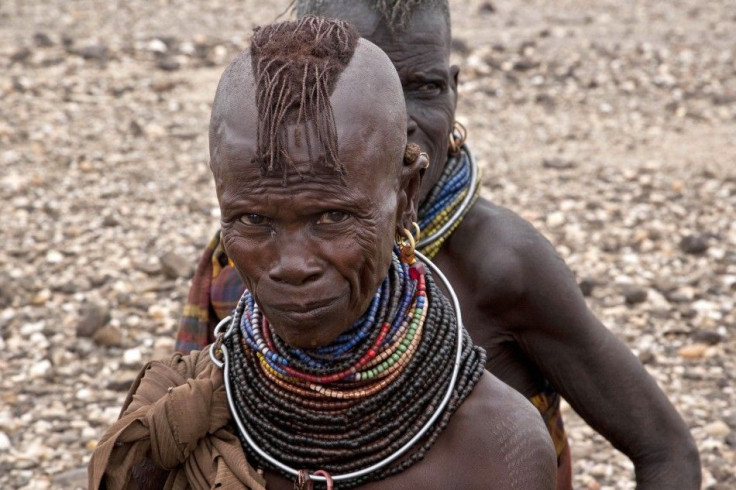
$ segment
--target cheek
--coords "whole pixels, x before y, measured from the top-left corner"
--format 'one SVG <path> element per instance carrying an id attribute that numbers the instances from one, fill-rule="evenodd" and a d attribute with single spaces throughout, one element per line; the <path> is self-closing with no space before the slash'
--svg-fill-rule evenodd
<path id="1" fill-rule="evenodd" d="M 223 228 L 221 236 L 223 246 L 229 259 L 235 264 L 235 267 L 245 286 L 250 292 L 256 292 L 258 279 L 267 271 L 265 265 L 270 259 L 268 256 L 268 247 L 254 246 L 246 239 L 237 235 L 234 231 Z"/>
<path id="2" fill-rule="evenodd" d="M 431 161 L 431 167 L 425 180 L 433 180 L 433 176 L 438 177 L 439 173 L 432 172 L 440 166 L 444 166 L 446 160 L 449 141 L 449 136 L 454 120 L 454 112 L 449 101 L 444 101 L 435 105 L 428 105 L 415 103 L 412 112 L 412 116 L 417 125 L 417 131 L 409 138 L 411 142 L 417 143 L 423 150 L 429 153 Z"/>
<path id="3" fill-rule="evenodd" d="M 393 248 L 395 223 L 394 219 L 395 205 L 388 211 L 370 220 L 364 220 L 356 231 L 349 247 L 352 251 L 350 263 L 344 263 L 343 267 L 346 272 L 350 270 L 348 280 L 353 285 L 353 300 L 361 304 L 370 300 L 387 273 L 391 260 L 391 253 Z"/>

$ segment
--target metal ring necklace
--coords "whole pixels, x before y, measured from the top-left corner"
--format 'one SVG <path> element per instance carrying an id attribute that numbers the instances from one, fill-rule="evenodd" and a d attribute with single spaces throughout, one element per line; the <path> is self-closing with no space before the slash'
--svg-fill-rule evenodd
<path id="1" fill-rule="evenodd" d="M 435 232 L 419 240 L 415 247 L 419 248 L 423 248 L 429 245 L 441 237 L 450 229 L 454 222 L 462 216 L 466 211 L 473 199 L 478 185 L 477 179 L 478 175 L 478 168 L 475 160 L 467 145 L 463 144 L 461 148 L 467 155 L 469 159 L 471 168 L 470 186 L 465 197 L 452 216 Z"/>
<path id="2" fill-rule="evenodd" d="M 416 255 L 444 285 L 450 296 L 457 320 L 457 347 L 452 375 L 446 393 L 432 416 L 414 436 L 395 452 L 382 460 L 368 467 L 348 473 L 332 475 L 332 481 L 345 481 L 360 477 L 387 466 L 408 451 L 434 424 L 446 407 L 453 393 L 457 380 L 461 361 L 463 329 L 459 302 L 455 293 L 449 282 L 439 268 L 420 252 L 416 251 Z M 229 352 L 223 342 L 217 342 L 211 345 L 209 351 L 211 362 L 223 370 L 224 383 L 229 407 L 240 433 L 254 452 L 277 468 L 293 476 L 298 476 L 299 471 L 285 464 L 266 452 L 255 442 L 247 431 L 234 408 L 235 404 L 229 380 Z M 220 321 L 214 331 L 216 338 L 221 332 L 223 327 L 229 322 L 224 338 L 231 336 L 236 326 L 231 315 Z M 314 481 L 326 482 L 326 477 L 309 473 L 309 478 Z M 217 357 L 216 348 L 220 349 L 223 357 L 221 362 Z"/>

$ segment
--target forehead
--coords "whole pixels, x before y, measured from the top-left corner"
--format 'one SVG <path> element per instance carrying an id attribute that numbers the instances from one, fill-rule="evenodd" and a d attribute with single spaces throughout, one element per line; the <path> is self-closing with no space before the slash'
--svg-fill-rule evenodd
<path id="1" fill-rule="evenodd" d="M 363 1 L 336 1 L 323 6 L 322 14 L 351 22 L 363 37 L 378 45 L 394 59 L 391 53 L 399 54 L 403 53 L 424 52 L 429 47 L 434 49 L 426 54 L 433 58 L 446 61 L 449 57 L 451 40 L 451 32 L 445 15 L 440 8 L 420 7 L 413 11 L 408 25 L 394 32 L 390 29 L 381 15 Z"/>
<path id="2" fill-rule="evenodd" d="M 348 191 L 352 189 L 371 193 L 372 189 L 391 188 L 398 184 L 398 169 L 401 163 L 392 161 L 384 148 L 385 135 L 366 126 L 348 124 L 338 125 L 338 157 L 345 170 L 344 174 L 324 164 L 324 153 L 313 143 L 310 149 L 307 145 L 307 136 L 315 143 L 314 124 L 288 124 L 283 130 L 289 162 L 281 168 L 270 172 L 263 172 L 259 163 L 254 160 L 257 148 L 256 128 L 253 118 L 244 118 L 234 121 L 226 121 L 221 125 L 219 150 L 215 167 L 216 184 L 221 190 L 251 192 L 263 186 L 294 188 L 294 184 L 328 186 L 334 190 L 338 188 Z"/>

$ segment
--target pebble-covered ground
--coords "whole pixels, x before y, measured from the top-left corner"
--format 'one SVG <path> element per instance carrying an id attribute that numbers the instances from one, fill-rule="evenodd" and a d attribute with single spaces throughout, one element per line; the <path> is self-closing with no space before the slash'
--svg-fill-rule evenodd
<path id="1" fill-rule="evenodd" d="M 146 360 L 169 353 L 194 262 L 219 220 L 206 161 L 209 107 L 219 75 L 232 55 L 244 48 L 253 25 L 274 20 L 289 1 L 172 0 L 108 2 L 90 0 L 0 1 L 0 468 L 0 489 L 85 488 L 87 460 L 101 433 L 115 419 L 131 379 Z M 593 310 L 640 358 L 684 416 L 700 448 L 706 489 L 736 489 L 736 140 L 736 4 L 730 0 L 664 2 L 453 0 L 454 56 L 462 71 L 458 117 L 470 130 L 470 142 L 483 167 L 484 195 L 522 214 L 550 238 L 576 274 Z M 567 408 L 566 416 L 573 447 L 576 489 L 633 489 L 631 464 Z"/>

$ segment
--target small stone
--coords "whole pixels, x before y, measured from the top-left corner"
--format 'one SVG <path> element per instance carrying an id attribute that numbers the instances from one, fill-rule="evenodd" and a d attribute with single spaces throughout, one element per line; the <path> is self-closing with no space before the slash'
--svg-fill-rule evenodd
<path id="1" fill-rule="evenodd" d="M 43 306 L 51 297 L 51 291 L 48 289 L 43 289 L 34 295 L 30 300 L 30 304 L 34 306 Z"/>
<path id="2" fill-rule="evenodd" d="M 115 216 L 111 215 L 106 215 L 103 219 L 103 226 L 108 227 L 114 227 L 119 225 L 120 223 L 118 219 Z"/>
<path id="3" fill-rule="evenodd" d="M 174 81 L 167 78 L 162 78 L 154 81 L 151 85 L 151 87 L 155 92 L 160 93 L 168 92 L 169 91 L 176 87 L 176 83 Z"/>
<path id="4" fill-rule="evenodd" d="M 46 377 L 51 374 L 52 368 L 51 362 L 47 359 L 43 359 L 39 361 L 32 364 L 28 372 L 29 376 L 34 379 Z"/>
<path id="5" fill-rule="evenodd" d="M 695 342 L 704 344 L 709 345 L 715 345 L 723 341 L 723 337 L 718 332 L 706 330 L 696 331 L 692 336 L 692 340 Z"/>
<path id="6" fill-rule="evenodd" d="M 557 170 L 572 169 L 577 167 L 577 163 L 573 161 L 559 158 L 546 158 L 542 160 L 542 166 L 545 168 L 553 169 Z"/>
<path id="7" fill-rule="evenodd" d="M 160 257 L 161 266 L 166 277 L 170 279 L 183 278 L 187 278 L 191 277 L 193 270 L 192 262 L 173 252 L 169 252 Z"/>
<path id="8" fill-rule="evenodd" d="M 5 279 L 0 278 L 0 308 L 4 308 L 11 305 L 13 301 L 14 294 L 11 290 L 9 284 L 9 280 L 6 284 Z"/>
<path id="9" fill-rule="evenodd" d="M 456 37 L 452 39 L 451 48 L 452 46 L 452 51 L 457 53 L 463 56 L 467 56 L 471 51 L 467 44 L 465 40 Z"/>
<path id="10" fill-rule="evenodd" d="M 46 261 L 51 264 L 57 264 L 62 262 L 63 260 L 63 254 L 55 250 L 49 250 L 46 254 Z"/>
<path id="11" fill-rule="evenodd" d="M 145 262 L 137 262 L 134 264 L 134 268 L 150 276 L 154 276 L 162 272 L 162 266 L 160 261 L 155 262 L 151 261 L 147 261 Z"/>
<path id="12" fill-rule="evenodd" d="M 106 387 L 111 390 L 121 392 L 127 392 L 138 375 L 138 371 L 130 370 L 125 370 L 116 372 L 113 378 L 108 381 Z M 169 356 L 172 352 L 174 351 L 169 351 Z"/>
<path id="13" fill-rule="evenodd" d="M 646 365 L 649 364 L 654 364 L 656 361 L 656 357 L 651 351 L 647 350 L 639 353 L 638 357 L 641 363 Z"/>
<path id="14" fill-rule="evenodd" d="M 107 46 L 101 44 L 99 45 L 90 45 L 85 47 L 78 50 L 76 54 L 87 60 L 106 61 L 108 54 L 108 50 Z"/>
<path id="15" fill-rule="evenodd" d="M 88 475 L 87 468 L 86 466 L 69 470 L 53 475 L 51 483 L 54 488 L 65 488 L 69 489 L 76 488 L 86 488 Z"/>
<path id="16" fill-rule="evenodd" d="M 681 357 L 687 359 L 698 359 L 703 357 L 708 347 L 708 344 L 698 343 L 693 344 L 684 346 L 677 350 L 677 354 Z"/>
<path id="17" fill-rule="evenodd" d="M 106 325 L 95 332 L 93 336 L 93 341 L 98 345 L 104 347 L 120 347 L 123 343 L 123 335 L 120 329 L 111 325 Z"/>
<path id="18" fill-rule="evenodd" d="M 718 420 L 703 426 L 703 430 L 709 435 L 715 437 L 725 437 L 729 435 L 731 431 L 730 427 L 724 422 L 720 420 Z"/>
<path id="19" fill-rule="evenodd" d="M 584 297 L 590 297 L 593 291 L 597 284 L 595 280 L 591 278 L 584 278 L 579 282 L 579 286 L 582 293 Z"/>
<path id="20" fill-rule="evenodd" d="M 164 57 L 158 61 L 157 65 L 161 70 L 168 71 L 174 71 L 180 69 L 180 63 L 175 58 L 169 57 Z"/>
<path id="21" fill-rule="evenodd" d="M 631 305 L 638 304 L 643 302 L 647 299 L 648 293 L 646 289 L 634 286 L 626 286 L 623 292 L 624 298 L 627 304 Z"/>
<path id="22" fill-rule="evenodd" d="M 142 354 L 140 350 L 136 348 L 132 348 L 125 351 L 123 355 L 123 363 L 130 366 L 132 365 L 134 366 L 141 365 L 143 358 Z"/>
<path id="23" fill-rule="evenodd" d="M 0 452 L 5 452 L 12 448 L 12 444 L 8 436 L 2 431 L 0 431 Z"/>
<path id="24" fill-rule="evenodd" d="M 10 57 L 11 62 L 23 62 L 27 60 L 31 56 L 32 52 L 29 48 L 24 47 L 14 52 Z"/>
<path id="25" fill-rule="evenodd" d="M 98 442 L 97 440 L 90 440 L 85 444 L 85 448 L 89 451 L 91 452 L 95 450 L 97 448 Z"/>
<path id="26" fill-rule="evenodd" d="M 54 45 L 54 43 L 48 35 L 42 32 L 38 32 L 33 35 L 33 40 L 35 45 L 41 47 L 50 47 Z"/>
<path id="27" fill-rule="evenodd" d="M 93 397 L 93 393 L 91 389 L 87 388 L 81 388 L 75 393 L 75 397 L 79 400 L 86 401 L 91 401 Z"/>
<path id="28" fill-rule="evenodd" d="M 549 228 L 557 228 L 565 223 L 565 216 L 562 212 L 556 211 L 548 214 L 546 219 L 546 223 Z"/>
<path id="29" fill-rule="evenodd" d="M 110 321 L 111 317 L 109 309 L 107 306 L 100 304 L 85 304 L 80 310 L 80 317 L 76 329 L 76 333 L 77 337 L 92 337 L 95 333 L 98 330 L 104 326 Z"/>
<path id="30" fill-rule="evenodd" d="M 136 137 L 140 137 L 140 136 L 144 135 L 145 132 L 143 128 L 138 121 L 132 119 L 129 125 L 129 129 L 132 135 Z"/>
<path id="31" fill-rule="evenodd" d="M 666 293 L 666 298 L 672 303 L 683 303 L 692 302 L 694 299 L 695 293 L 693 289 L 689 287 L 682 287 Z"/>
<path id="32" fill-rule="evenodd" d="M 148 50 L 157 53 L 165 53 L 168 49 L 167 45 L 162 40 L 158 39 L 153 39 L 148 43 L 147 48 Z"/>
<path id="33" fill-rule="evenodd" d="M 701 235 L 688 235 L 683 237 L 680 243 L 680 249 L 687 254 L 691 254 L 696 255 L 702 254 L 706 252 L 708 248 L 708 244 L 706 238 Z"/>
<path id="34" fill-rule="evenodd" d="M 492 14 L 496 12 L 497 10 L 495 6 L 492 2 L 488 1 L 485 1 L 480 5 L 479 10 L 480 13 L 488 14 Z"/>
<path id="35" fill-rule="evenodd" d="M 175 342 L 173 338 L 169 337 L 158 337 L 155 342 L 153 348 L 152 359 L 164 359 L 170 357 L 175 350 Z"/>

